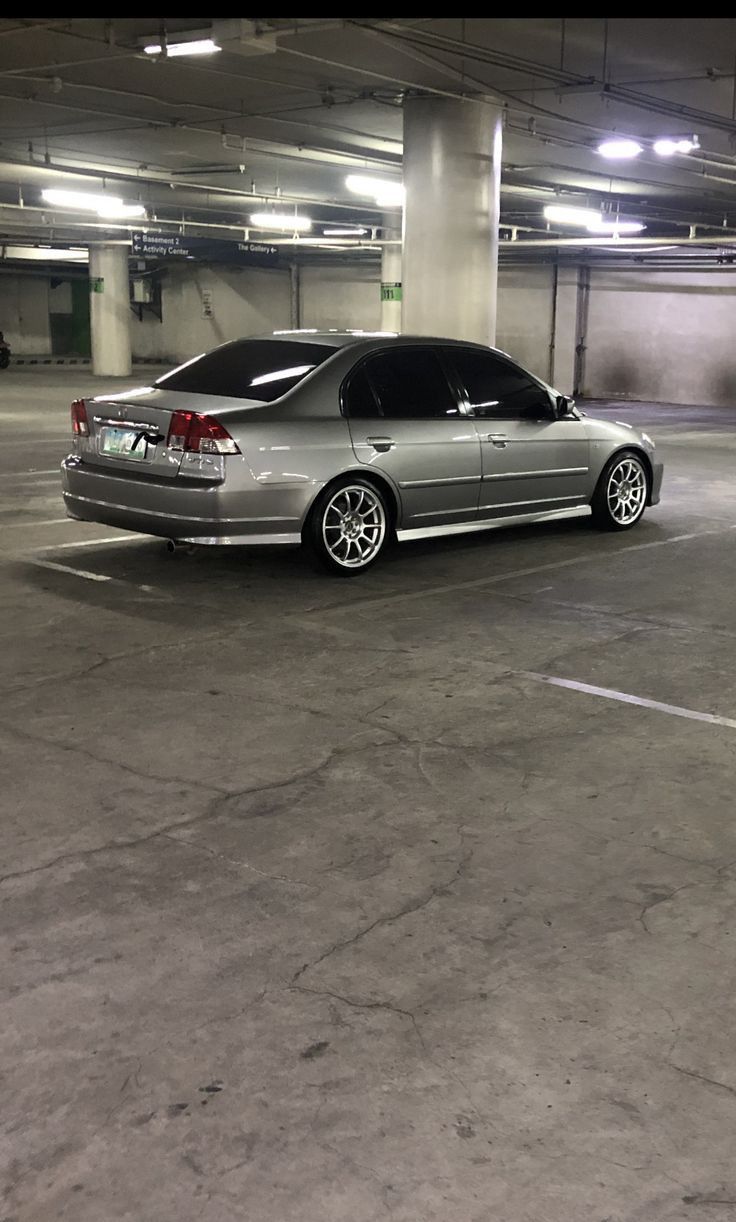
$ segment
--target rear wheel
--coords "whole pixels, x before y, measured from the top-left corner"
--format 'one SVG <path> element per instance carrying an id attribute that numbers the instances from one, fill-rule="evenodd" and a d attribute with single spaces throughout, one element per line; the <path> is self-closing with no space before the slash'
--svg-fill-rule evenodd
<path id="1" fill-rule="evenodd" d="M 390 530 L 389 515 L 385 498 L 376 486 L 360 477 L 355 477 L 340 484 L 330 486 L 321 493 L 311 512 L 304 530 L 304 541 L 320 567 L 336 575 L 354 576 L 364 571 L 377 560 L 385 545 Z"/>
<path id="2" fill-rule="evenodd" d="M 649 484 L 649 476 L 643 460 L 634 451 L 627 451 L 614 456 L 605 467 L 598 482 L 591 504 L 595 524 L 602 529 L 618 531 L 630 529 L 639 521 L 645 509 Z"/>

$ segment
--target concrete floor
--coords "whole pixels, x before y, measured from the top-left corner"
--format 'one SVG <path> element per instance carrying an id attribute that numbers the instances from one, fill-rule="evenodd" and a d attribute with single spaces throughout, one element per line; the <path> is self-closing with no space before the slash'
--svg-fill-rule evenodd
<path id="1" fill-rule="evenodd" d="M 65 450 L 69 399 L 90 389 L 90 371 L 16 371 L 0 375 L 3 683 L 2 1009 L 4 1222 L 195 1222 L 427 1222 L 668 1222 L 736 1218 L 735 722 L 736 415 L 722 410 L 615 406 L 612 416 L 643 422 L 657 437 L 668 465 L 663 503 L 629 536 L 599 535 L 581 520 L 403 547 L 359 581 L 321 579 L 298 553 L 211 552 L 167 557 L 161 543 L 63 521 L 55 466 Z M 599 686 L 726 719 L 721 725 L 540 682 L 528 672 Z"/>

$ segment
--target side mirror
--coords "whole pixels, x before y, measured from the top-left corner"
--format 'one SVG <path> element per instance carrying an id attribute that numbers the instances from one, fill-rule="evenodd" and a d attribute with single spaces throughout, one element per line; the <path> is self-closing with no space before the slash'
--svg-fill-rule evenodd
<path id="1" fill-rule="evenodd" d="M 563 419 L 567 417 L 576 417 L 575 405 L 575 401 L 572 397 L 563 395 L 558 395 L 555 404 L 555 419 Z"/>

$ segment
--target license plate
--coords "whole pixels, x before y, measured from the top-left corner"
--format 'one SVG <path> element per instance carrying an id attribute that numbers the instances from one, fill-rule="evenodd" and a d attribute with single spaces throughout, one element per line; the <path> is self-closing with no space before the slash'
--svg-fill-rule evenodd
<path id="1" fill-rule="evenodd" d="M 148 444 L 145 434 L 141 435 L 139 430 L 109 427 L 105 427 L 101 430 L 100 445 L 100 453 L 107 455 L 137 461 L 146 461 Z"/>

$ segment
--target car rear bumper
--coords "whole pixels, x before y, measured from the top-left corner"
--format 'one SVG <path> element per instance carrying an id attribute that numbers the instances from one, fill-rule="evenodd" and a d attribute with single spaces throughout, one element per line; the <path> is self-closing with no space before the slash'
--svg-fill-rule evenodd
<path id="1" fill-rule="evenodd" d="M 648 505 L 657 505 L 660 501 L 661 488 L 663 477 L 663 464 L 660 462 L 652 462 L 652 479 L 650 493 L 648 500 Z"/>
<path id="2" fill-rule="evenodd" d="M 63 495 L 66 511 L 70 518 L 99 523 L 130 531 L 201 544 L 298 544 L 301 540 L 301 526 L 314 490 L 303 485 L 265 489 L 257 484 L 251 489 L 230 492 L 222 482 L 205 486 L 200 483 L 194 485 L 178 479 L 149 481 L 120 476 L 89 468 L 72 454 L 61 464 Z"/>

